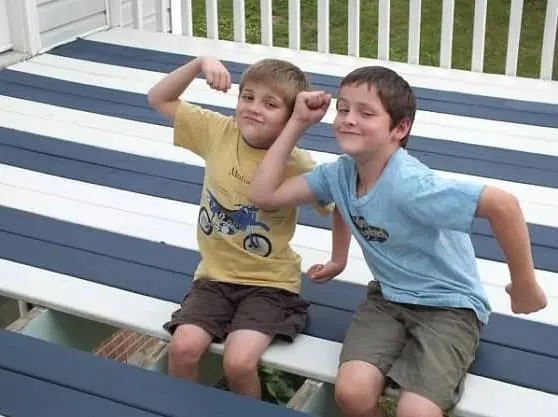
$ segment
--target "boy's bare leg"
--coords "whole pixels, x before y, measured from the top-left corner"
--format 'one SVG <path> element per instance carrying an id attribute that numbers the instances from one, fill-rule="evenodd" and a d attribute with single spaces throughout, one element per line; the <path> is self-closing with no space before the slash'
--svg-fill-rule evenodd
<path id="1" fill-rule="evenodd" d="M 443 417 L 443 411 L 435 404 L 430 400 L 423 396 L 409 392 L 402 392 L 398 404 L 396 414 L 397 417 Z"/>
<path id="2" fill-rule="evenodd" d="M 169 345 L 168 371 L 170 375 L 197 382 L 199 377 L 199 363 L 204 354 L 207 350 L 212 340 L 212 336 L 202 328 L 195 325 L 185 324 L 177 327 Z"/>
<path id="3" fill-rule="evenodd" d="M 224 371 L 228 386 L 230 390 L 236 393 L 252 397 L 257 399 L 261 399 L 261 389 L 260 380 L 258 374 L 258 364 L 263 354 L 272 341 L 272 337 L 264 333 L 252 330 L 236 330 L 227 337 L 225 344 L 225 349 L 223 363 Z"/>
<path id="4" fill-rule="evenodd" d="M 353 360 L 343 363 L 339 370 L 336 380 L 335 389 L 335 395 L 336 401 L 342 413 L 343 417 L 384 417 L 385 413 L 379 402 L 384 386 L 384 377 L 378 368 L 373 365 L 363 361 Z"/>

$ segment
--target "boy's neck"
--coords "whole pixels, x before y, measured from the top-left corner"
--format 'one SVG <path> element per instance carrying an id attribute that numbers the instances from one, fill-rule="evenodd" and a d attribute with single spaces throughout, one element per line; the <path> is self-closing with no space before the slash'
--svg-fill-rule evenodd
<path id="1" fill-rule="evenodd" d="M 243 136 L 242 135 L 242 139 L 245 144 L 249 147 L 255 150 L 268 150 L 271 146 L 271 144 L 267 145 L 259 145 L 253 144 L 247 139 Z"/>
<path id="2" fill-rule="evenodd" d="M 399 147 L 395 148 L 387 148 L 384 152 L 371 154 L 361 159 L 355 159 L 358 176 L 357 181 L 357 196 L 360 197 L 368 193 L 368 192 L 376 183 L 382 174 L 389 160 L 393 154 L 399 150 Z"/>

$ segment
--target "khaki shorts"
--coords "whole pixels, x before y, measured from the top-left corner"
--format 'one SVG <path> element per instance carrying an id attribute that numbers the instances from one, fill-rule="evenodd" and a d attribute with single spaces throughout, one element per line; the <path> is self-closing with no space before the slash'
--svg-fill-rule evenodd
<path id="1" fill-rule="evenodd" d="M 306 325 L 309 305 L 300 295 L 281 289 L 269 287 L 251 286 L 220 282 L 206 279 L 197 279 L 193 283 L 189 292 L 184 298 L 181 307 L 173 313 L 169 322 L 165 323 L 163 327 L 172 335 L 180 324 L 191 324 L 199 326 L 211 334 L 216 342 L 222 342 L 228 334 L 236 330 L 245 329 L 257 331 L 292 342 L 296 335 L 302 331 Z"/>
<path id="2" fill-rule="evenodd" d="M 340 364 L 353 360 L 359 360 L 375 365 L 386 377 L 386 388 L 391 387 L 420 395 L 429 399 L 446 412 L 451 410 L 461 398 L 463 381 L 467 371 L 474 359 L 479 342 L 479 336 L 481 323 L 471 309 L 447 309 L 389 302 L 383 298 L 379 284 L 373 280 L 368 287 L 367 299 L 361 303 L 348 329 L 340 357 Z"/>

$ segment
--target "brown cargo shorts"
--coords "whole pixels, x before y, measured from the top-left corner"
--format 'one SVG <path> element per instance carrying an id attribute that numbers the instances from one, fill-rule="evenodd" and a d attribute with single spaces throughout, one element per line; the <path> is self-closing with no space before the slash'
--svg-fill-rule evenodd
<path id="1" fill-rule="evenodd" d="M 340 364 L 353 360 L 359 360 L 375 365 L 386 377 L 386 388 L 393 388 L 417 394 L 429 399 L 446 412 L 450 411 L 461 398 L 464 378 L 475 356 L 478 345 L 481 324 L 472 310 L 455 308 L 439 308 L 407 304 L 394 303 L 384 299 L 378 282 L 372 281 L 368 287 L 367 299 L 361 303 L 348 329 L 340 356 Z"/>
<path id="2" fill-rule="evenodd" d="M 285 290 L 271 287 L 253 286 L 222 282 L 205 279 L 197 279 L 192 284 L 190 290 L 184 298 L 181 307 L 172 314 L 171 320 L 162 326 L 172 335 L 178 326 L 182 324 L 190 324 L 199 326 L 208 332 L 217 343 L 225 340 L 226 336 L 236 330 L 253 330 L 291 342 L 305 328 L 307 321 L 309 304 L 299 295 Z"/>

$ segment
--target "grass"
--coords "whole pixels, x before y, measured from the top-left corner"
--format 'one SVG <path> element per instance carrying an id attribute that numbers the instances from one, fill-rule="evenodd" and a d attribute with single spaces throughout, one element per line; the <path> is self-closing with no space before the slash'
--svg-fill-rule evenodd
<path id="1" fill-rule="evenodd" d="M 546 7 L 546 0 L 524 0 L 524 9 L 520 42 L 517 75 L 527 77 L 539 77 L 541 56 L 542 40 Z M 486 32 L 484 72 L 493 73 L 504 73 L 506 54 L 510 0 L 489 0 L 488 5 Z M 472 44 L 474 0 L 456 0 L 455 5 L 452 68 L 470 69 Z M 422 0 L 421 36 L 420 45 L 420 64 L 438 66 L 442 5 L 442 0 Z M 409 0 L 391 0 L 390 60 L 402 62 L 407 62 L 408 12 Z M 377 20 L 378 0 L 361 0 L 360 56 L 373 58 L 377 57 Z M 330 52 L 338 54 L 347 54 L 347 24 L 348 16 L 346 0 L 330 0 Z M 302 0 L 301 8 L 301 48 L 309 50 L 317 50 L 317 0 Z M 275 46 L 288 47 L 288 0 L 273 0 L 273 37 Z M 258 0 L 245 0 L 246 20 L 246 40 L 250 43 L 260 43 L 260 12 Z M 233 1 L 218 1 L 219 27 L 219 38 L 232 40 L 233 32 L 232 7 Z M 193 0 L 192 5 L 195 36 L 206 36 L 205 7 L 205 0 Z M 553 79 L 558 80 L 558 54 L 554 54 Z"/>

